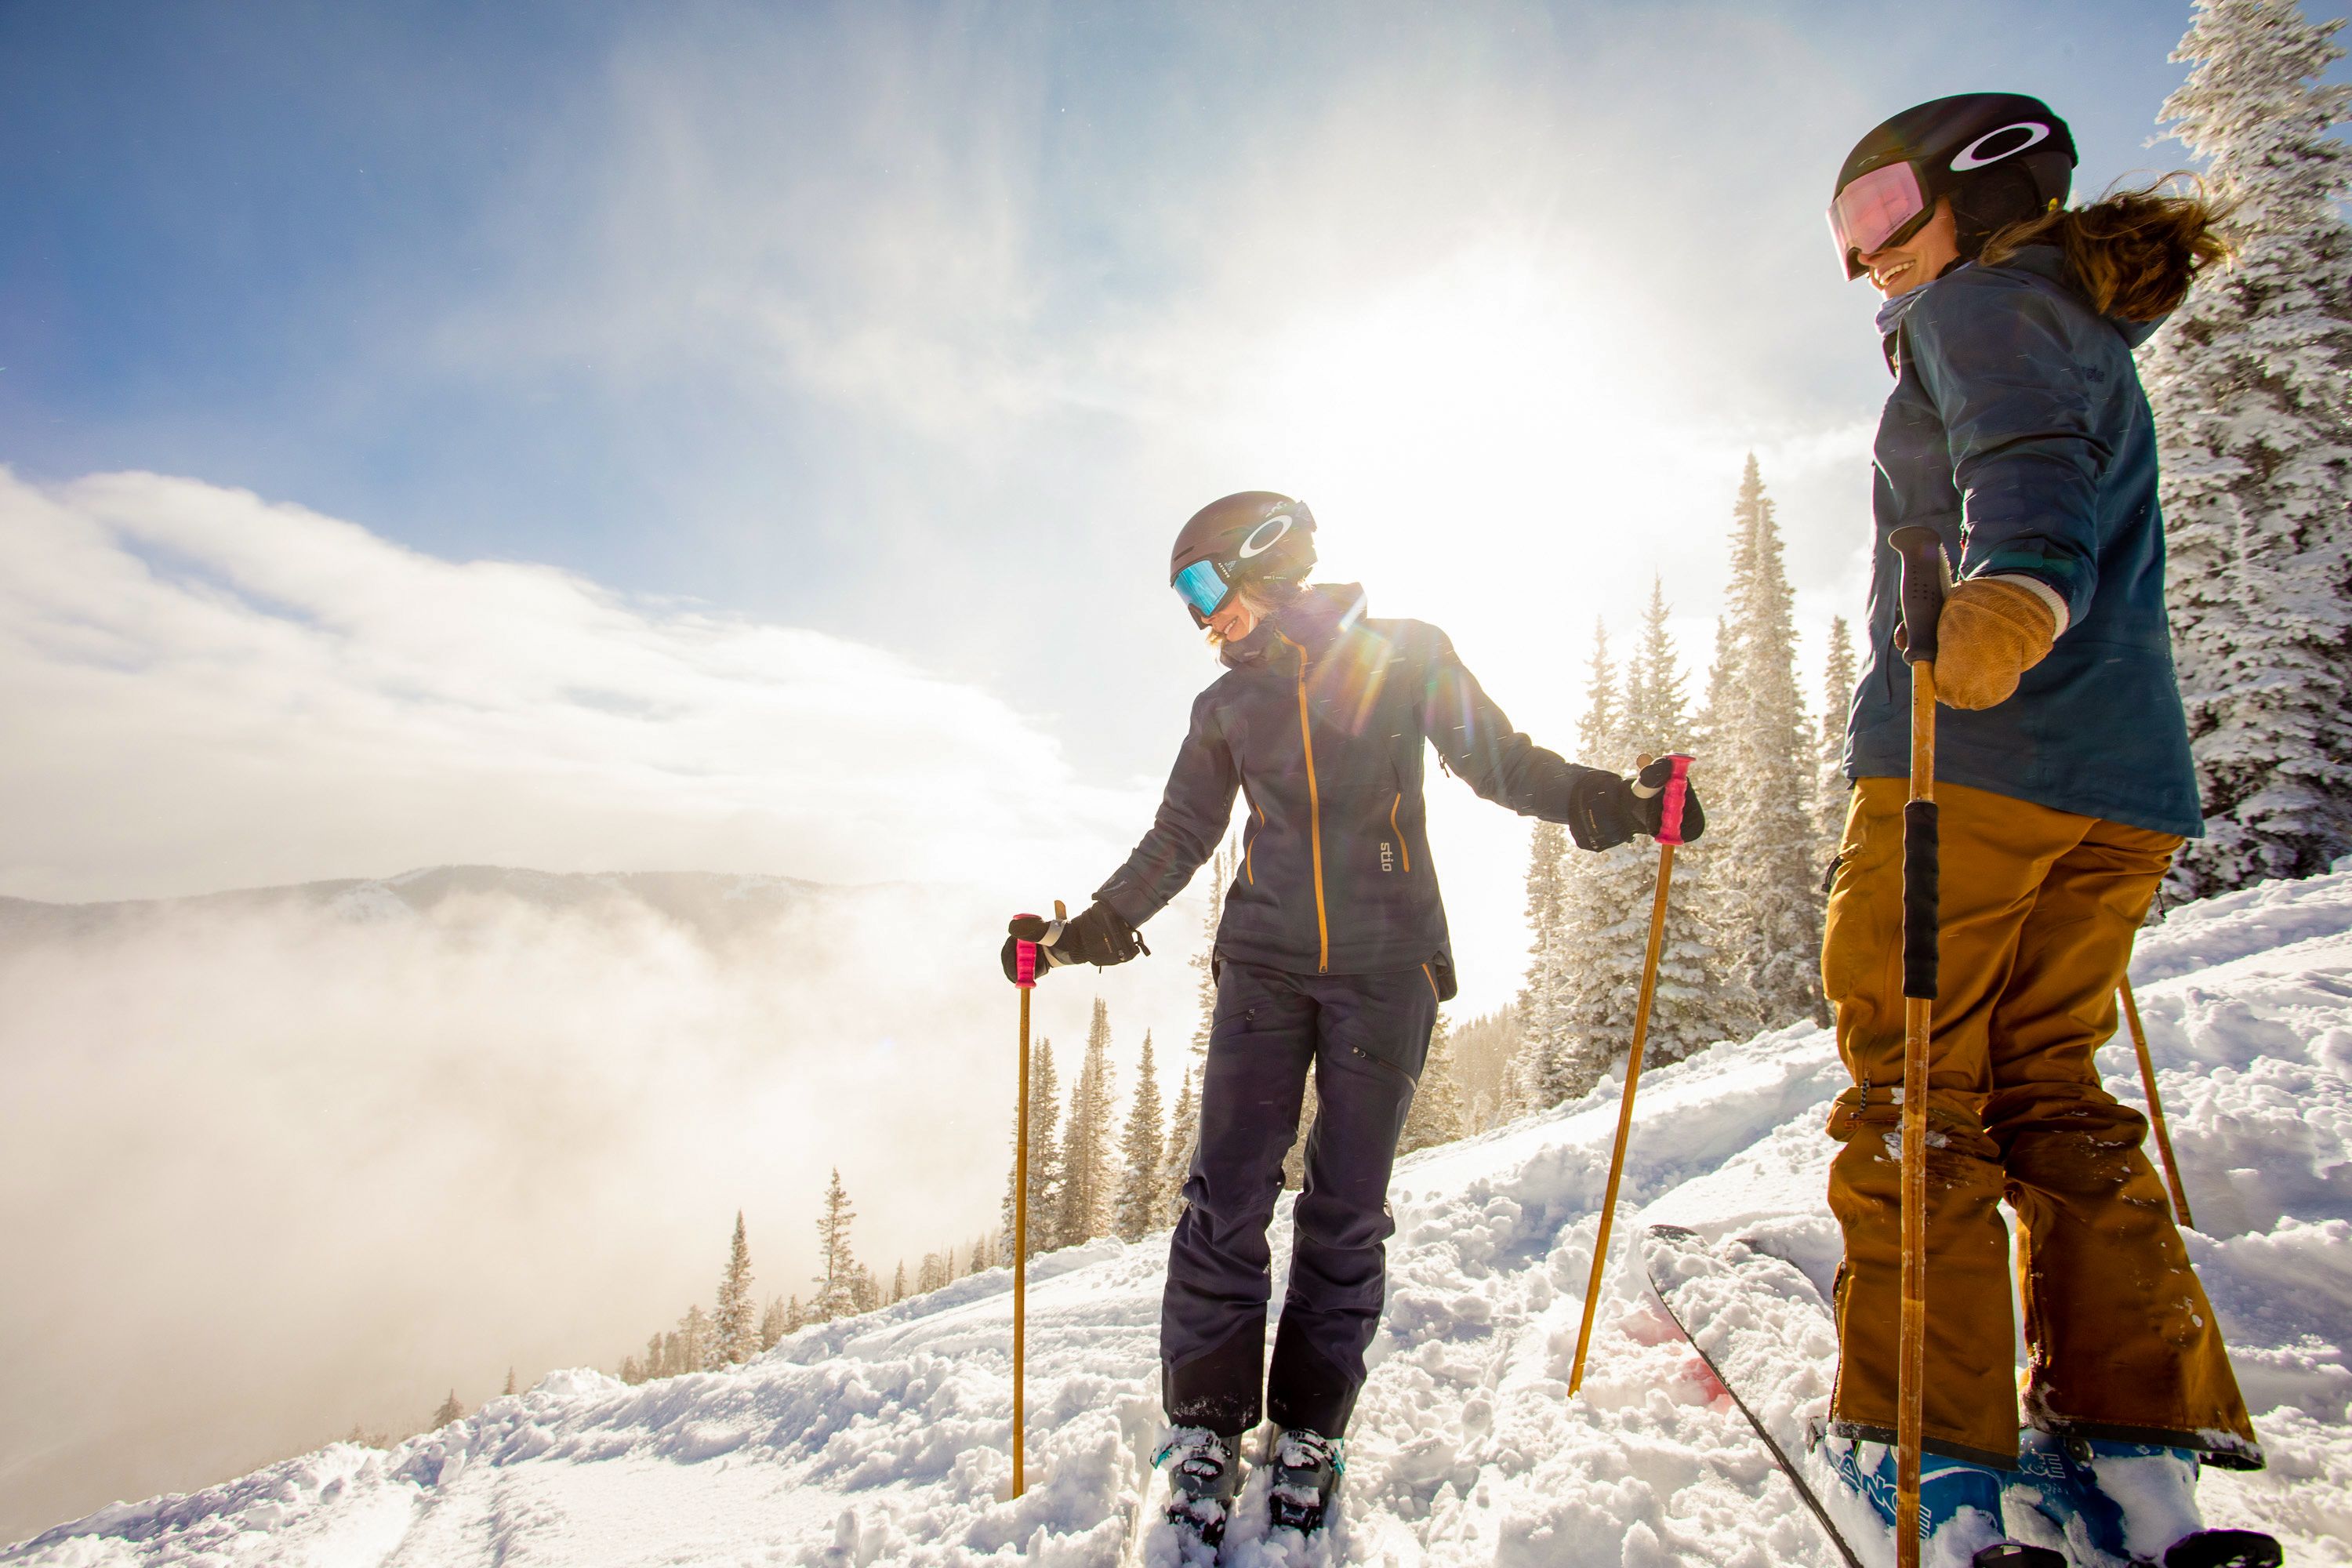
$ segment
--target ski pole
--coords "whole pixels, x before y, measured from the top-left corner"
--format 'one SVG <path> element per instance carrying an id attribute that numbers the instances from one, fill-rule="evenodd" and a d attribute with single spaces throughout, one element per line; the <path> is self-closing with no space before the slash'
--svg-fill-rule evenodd
<path id="1" fill-rule="evenodd" d="M 1024 941 L 1016 944 L 1016 984 L 1019 994 L 1019 1048 L 1013 1255 L 1013 1405 L 1011 1445 L 1012 1472 L 1011 1498 L 1018 1500 L 1024 1492 L 1025 1381 L 1025 1240 L 1029 1173 L 1031 993 L 1034 985 L 1038 957 L 1037 943 Z M 1055 921 L 1047 937 L 1051 940 L 1067 916 L 1063 900 L 1055 900 Z"/>
<path id="2" fill-rule="evenodd" d="M 1630 1134 L 1635 1094 L 1643 1064 L 1647 1028 L 1654 994 L 1675 848 L 1682 841 L 1682 826 L 1691 758 L 1679 754 L 1670 757 L 1672 773 L 1664 784 L 1660 828 L 1657 834 L 1660 858 L 1643 971 L 1619 1117 L 1568 1389 L 1572 1398 L 1580 1385 L 1608 1252 L 1613 1217 Z M 1638 766 L 1645 770 L 1654 759 L 1645 756 L 1638 759 Z M 1636 794 L 1655 794 L 1635 782 Z"/>
<path id="3" fill-rule="evenodd" d="M 1948 584 L 1948 570 L 1940 535 L 1932 527 L 1915 525 L 1895 531 L 1888 542 L 1902 556 L 1900 594 L 1905 647 L 1912 679 L 1911 750 L 1908 799 L 1905 809 L 1903 937 L 1905 1042 L 1901 1121 L 1901 1255 L 1895 1541 L 1898 1568 L 1917 1568 L 1920 1557 L 1920 1476 L 1925 1373 L 1927 1233 L 1926 1130 L 1931 1060 L 1932 1014 L 1938 985 L 1939 852 L 1935 771 L 1937 626 Z"/>
<path id="4" fill-rule="evenodd" d="M 2177 1166 L 2158 1089 L 2157 1077 L 2132 989 L 2127 975 L 2119 984 L 2119 994 L 2138 1062 L 2153 1129 L 2166 1176 L 2177 1222 L 2183 1228 L 2194 1228 Z"/>

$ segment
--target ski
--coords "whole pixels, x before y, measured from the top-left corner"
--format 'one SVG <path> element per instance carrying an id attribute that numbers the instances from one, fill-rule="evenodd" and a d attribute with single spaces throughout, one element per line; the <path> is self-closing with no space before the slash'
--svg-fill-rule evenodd
<path id="1" fill-rule="evenodd" d="M 1733 1342 L 1744 1330 L 1778 1349 L 1791 1343 L 1789 1330 L 1813 1327 L 1833 1335 L 1833 1330 L 1811 1284 L 1793 1266 L 1759 1252 L 1738 1263 L 1724 1260 L 1694 1232 L 1679 1226 L 1659 1225 L 1649 1228 L 1643 1250 L 1644 1270 L 1660 1304 L 1731 1399 L 1849 1568 L 1866 1568 L 1780 1439 L 1783 1435 L 1801 1446 L 1803 1428 L 1787 1424 L 1778 1436 L 1743 1394 L 1733 1374 L 1741 1359 Z M 1769 1298 L 1814 1324 L 1763 1322 L 1753 1310 L 1754 1290 L 1739 1275 L 1769 1267 Z M 1723 1313 L 1736 1303 L 1748 1307 L 1746 1321 L 1733 1322 Z M 1706 1289 L 1710 1283 L 1733 1285 L 1731 1292 Z"/>

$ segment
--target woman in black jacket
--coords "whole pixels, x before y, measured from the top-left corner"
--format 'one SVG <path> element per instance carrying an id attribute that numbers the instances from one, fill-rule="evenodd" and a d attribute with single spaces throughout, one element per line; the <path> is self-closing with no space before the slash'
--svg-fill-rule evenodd
<path id="1" fill-rule="evenodd" d="M 1016 938 L 1049 938 L 1039 964 L 1124 963 L 1141 948 L 1136 930 L 1183 889 L 1228 830 L 1237 793 L 1245 804 L 1242 861 L 1225 898 L 1212 959 L 1218 990 L 1202 1091 L 1201 1136 L 1171 1247 L 1160 1334 L 1173 1522 L 1214 1544 L 1237 1487 L 1236 1439 L 1265 1415 L 1275 1423 L 1273 1524 L 1306 1531 L 1319 1528 L 1383 1298 L 1389 1172 L 1440 1005 L 1455 991 L 1446 923 L 1424 830 L 1423 742 L 1481 795 L 1526 815 L 1567 825 L 1581 847 L 1602 849 L 1659 826 L 1664 763 L 1648 784 L 1568 763 L 1514 731 L 1432 625 L 1369 618 L 1360 587 L 1301 584 L 1314 560 L 1312 514 L 1288 496 L 1253 490 L 1218 500 L 1186 522 L 1171 555 L 1171 583 L 1218 648 L 1225 671 L 1199 697 L 1153 826 L 1083 913 L 1060 931 L 1016 921 Z M 1266 1235 L 1311 1067 L 1319 1100 L 1297 1205 L 1290 1280 L 1269 1371 L 1263 1343 L 1271 1262 Z M 1686 838 L 1704 826 L 1695 799 L 1684 806 Z"/>

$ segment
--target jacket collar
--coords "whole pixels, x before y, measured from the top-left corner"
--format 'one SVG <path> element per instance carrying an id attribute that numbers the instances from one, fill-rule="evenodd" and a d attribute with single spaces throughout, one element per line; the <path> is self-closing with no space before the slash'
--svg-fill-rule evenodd
<path id="1" fill-rule="evenodd" d="M 1309 660 L 1318 658 L 1362 619 L 1366 614 L 1367 597 L 1360 584 L 1309 584 L 1263 621 L 1247 637 L 1227 644 L 1220 650 L 1222 661 L 1237 669 L 1264 662 L 1286 640 L 1304 649 Z"/>
<path id="2" fill-rule="evenodd" d="M 2058 286 L 2081 300 L 2084 297 L 2060 247 L 2036 244 L 2023 247 L 2000 265 L 1996 270 L 2025 273 Z M 1942 279 L 1978 264 L 1963 260 L 1938 276 L 1937 279 L 1881 303 L 1875 321 L 1891 369 L 1895 368 L 1895 338 L 1906 317 L 1921 298 Z M 2163 324 L 2164 318 L 2142 321 L 2109 315 L 2103 318 L 2133 350 L 2140 346 Z"/>

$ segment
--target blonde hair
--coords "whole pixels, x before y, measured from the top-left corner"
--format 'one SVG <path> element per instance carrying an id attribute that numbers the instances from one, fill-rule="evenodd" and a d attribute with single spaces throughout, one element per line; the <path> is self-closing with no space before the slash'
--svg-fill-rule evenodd
<path id="1" fill-rule="evenodd" d="M 1303 585 L 1295 582 L 1276 580 L 1239 584 L 1234 591 L 1241 604 L 1251 611 L 1254 622 L 1262 621 L 1281 608 L 1300 592 Z M 1204 628 L 1209 647 L 1220 650 L 1226 640 L 1213 628 Z"/>
<path id="2" fill-rule="evenodd" d="M 2003 227 L 1986 240 L 1980 259 L 1996 267 L 2030 245 L 2051 244 L 2061 248 L 2074 275 L 2099 313 L 2137 321 L 2155 321 L 2178 308 L 2202 270 L 2229 259 L 2234 249 L 2223 228 L 2231 208 L 2209 197 L 2194 175 L 2174 174 L 2142 187 L 2111 191 L 2095 203 L 2078 208 L 2058 209 Z M 2167 190 L 2176 181 L 2185 182 L 2185 189 Z"/>

